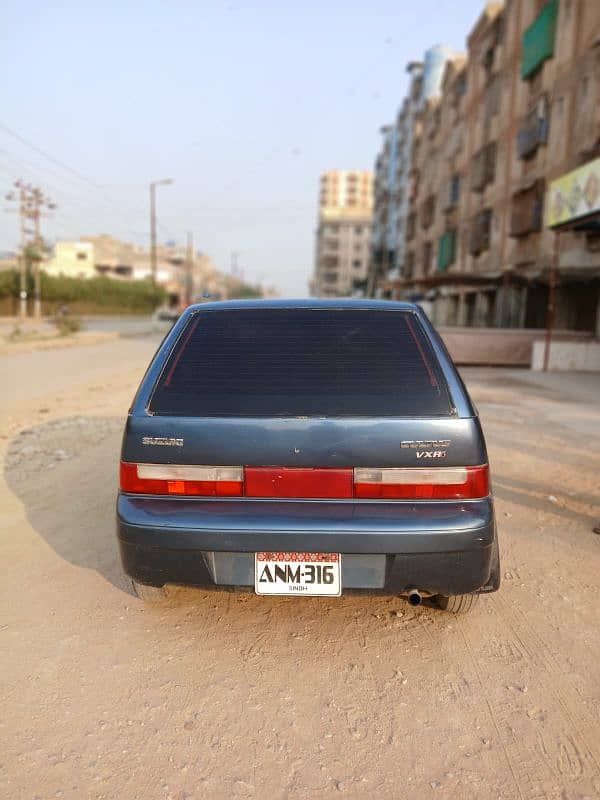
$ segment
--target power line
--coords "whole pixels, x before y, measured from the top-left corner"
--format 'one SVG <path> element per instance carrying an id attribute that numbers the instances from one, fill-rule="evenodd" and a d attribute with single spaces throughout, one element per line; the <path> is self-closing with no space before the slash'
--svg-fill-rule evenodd
<path id="1" fill-rule="evenodd" d="M 104 187 L 96 183 L 65 163 L 61 161 L 0 122 L 0 128 L 20 142 L 45 158 L 53 164 L 73 175 L 100 193 L 97 199 L 116 213 L 115 205 L 106 195 Z M 35 176 L 39 178 L 69 199 L 69 194 L 57 186 L 40 174 L 40 170 L 45 169 L 40 165 L 33 165 L 21 157 L 4 150 L 2 154 L 21 162 Z M 171 230 L 158 220 L 158 226 L 169 238 L 176 238 Z M 136 214 L 145 215 L 146 211 L 139 206 L 134 210 Z M 140 235 L 133 230 L 133 225 L 130 230 L 136 239 Z M 73 205 L 72 199 L 68 204 Z M 54 176 L 58 180 L 58 176 Z"/>
<path id="2" fill-rule="evenodd" d="M 19 141 L 61 168 L 72 174 L 81 180 L 97 189 L 103 191 L 102 187 L 76 170 L 72 167 L 51 155 L 8 127 L 4 123 L 0 122 L 0 128 L 17 140 Z"/>

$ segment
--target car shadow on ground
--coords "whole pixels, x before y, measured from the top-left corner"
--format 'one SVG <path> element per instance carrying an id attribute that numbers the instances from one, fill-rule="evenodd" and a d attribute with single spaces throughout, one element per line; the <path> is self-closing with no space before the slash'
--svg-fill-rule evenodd
<path id="1" fill-rule="evenodd" d="M 131 592 L 130 584 L 121 568 L 115 529 L 115 506 L 118 483 L 119 452 L 124 419 L 117 417 L 75 416 L 48 421 L 24 430 L 10 441 L 5 455 L 4 478 L 9 488 L 23 505 L 27 520 L 33 528 L 60 557 L 79 567 L 96 570 L 115 586 L 124 591 Z"/>

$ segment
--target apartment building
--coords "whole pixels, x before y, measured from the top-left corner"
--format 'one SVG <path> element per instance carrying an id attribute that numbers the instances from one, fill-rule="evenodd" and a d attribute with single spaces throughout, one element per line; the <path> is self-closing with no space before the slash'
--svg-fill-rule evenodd
<path id="1" fill-rule="evenodd" d="M 332 170 L 323 174 L 320 179 L 319 209 L 316 236 L 315 268 L 310 287 L 312 296 L 329 297 L 352 296 L 360 285 L 366 282 L 370 251 L 373 205 L 373 177 L 371 172 Z"/>
<path id="2" fill-rule="evenodd" d="M 382 146 L 375 163 L 373 232 L 367 294 L 374 294 L 377 286 L 388 279 L 399 278 L 399 267 L 404 263 L 406 234 L 409 211 L 409 191 L 415 122 L 424 102 L 429 98 L 439 94 L 444 67 L 452 52 L 448 46 L 438 45 L 426 51 L 423 62 L 408 63 L 409 88 L 393 124 L 382 127 Z"/>
<path id="3" fill-rule="evenodd" d="M 423 302 L 437 324 L 535 328 L 545 326 L 550 283 L 555 283 L 555 326 L 594 332 L 598 324 L 600 253 L 597 230 L 592 225 L 563 225 L 559 237 L 543 222 L 549 184 L 600 156 L 600 3 L 595 0 L 511 0 L 488 4 L 469 35 L 467 56 L 450 58 L 445 67 L 440 95 L 426 100 L 415 118 L 405 248 L 399 279 L 380 279 L 379 288 L 387 296 L 410 298 Z M 587 179 L 589 210 L 593 210 L 594 177 Z"/>

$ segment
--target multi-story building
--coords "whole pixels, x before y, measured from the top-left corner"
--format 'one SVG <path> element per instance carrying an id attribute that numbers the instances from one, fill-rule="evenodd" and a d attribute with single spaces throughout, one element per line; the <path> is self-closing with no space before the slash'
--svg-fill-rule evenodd
<path id="1" fill-rule="evenodd" d="M 399 277 L 400 266 L 404 264 L 406 233 L 409 210 L 409 193 L 413 139 L 416 118 L 424 102 L 439 93 L 444 66 L 452 52 L 448 46 L 438 45 L 425 52 L 424 62 L 412 62 L 406 67 L 410 77 L 408 92 L 393 124 L 382 127 L 381 132 L 383 137 L 382 146 L 375 164 L 373 234 L 367 293 L 372 295 L 380 283 Z"/>
<path id="2" fill-rule="evenodd" d="M 427 101 L 415 119 L 412 158 L 412 186 L 405 242 L 406 252 L 399 279 L 379 283 L 386 295 L 430 301 L 432 317 L 437 324 L 482 325 L 505 327 L 544 327 L 546 319 L 550 283 L 556 280 L 555 315 L 556 327 L 594 331 L 598 323 L 600 263 L 599 234 L 590 228 L 561 232 L 557 246 L 554 232 L 544 225 L 543 211 L 550 182 L 600 156 L 600 3 L 595 0 L 510 0 L 488 4 L 469 36 L 467 58 L 450 59 L 445 68 L 441 96 Z M 595 184 L 594 177 L 586 183 L 591 198 Z"/>
<path id="3" fill-rule="evenodd" d="M 90 243 L 77 241 L 60 241 L 55 244 L 52 255 L 47 261 L 43 262 L 43 270 L 50 275 L 63 275 L 78 278 L 90 278 L 97 275 L 94 260 L 94 248 Z"/>
<path id="4" fill-rule="evenodd" d="M 322 174 L 320 181 L 319 212 L 316 236 L 315 271 L 310 287 L 312 296 L 333 297 L 351 296 L 366 281 L 370 249 L 373 206 L 373 178 L 371 172 L 333 170 Z"/>
<path id="5" fill-rule="evenodd" d="M 150 252 L 145 248 L 104 234 L 96 236 L 83 236 L 80 241 L 60 241 L 55 244 L 52 256 L 41 266 L 50 275 L 62 275 L 79 278 L 90 278 L 101 275 L 122 280 L 142 280 L 151 278 Z M 174 245 L 157 247 L 157 282 L 166 289 L 172 303 L 179 303 L 187 293 L 187 285 L 190 281 L 191 297 L 199 297 L 205 291 L 222 297 L 234 290 L 239 281 L 219 274 L 208 255 L 200 253 L 194 254 L 191 275 L 186 268 L 187 258 L 186 249 Z"/>

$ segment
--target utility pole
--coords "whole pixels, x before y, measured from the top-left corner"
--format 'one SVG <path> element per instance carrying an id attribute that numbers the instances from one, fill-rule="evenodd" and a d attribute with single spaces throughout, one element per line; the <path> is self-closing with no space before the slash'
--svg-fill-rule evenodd
<path id="1" fill-rule="evenodd" d="M 549 367 L 550 352 L 555 318 L 556 295 L 557 275 L 560 257 L 560 235 L 559 231 L 555 231 L 554 236 L 554 246 L 552 263 L 549 275 L 549 284 L 546 317 L 546 324 L 544 354 L 543 367 L 543 371 L 548 371 Z"/>
<path id="2" fill-rule="evenodd" d="M 157 275 L 157 253 L 156 214 L 156 186 L 169 185 L 173 183 L 171 178 L 155 181 L 150 183 L 149 187 L 150 191 L 150 248 L 151 276 L 152 282 L 156 285 Z"/>
<path id="3" fill-rule="evenodd" d="M 40 229 L 40 219 L 42 215 L 42 208 L 46 208 L 53 211 L 57 206 L 42 194 L 39 188 L 33 189 L 33 208 L 31 212 L 31 216 L 34 222 L 34 241 L 35 255 L 33 260 L 34 264 L 34 315 L 36 319 L 41 319 L 41 281 L 40 266 L 43 256 L 43 240 Z"/>
<path id="4" fill-rule="evenodd" d="M 187 239 L 186 258 L 185 267 L 185 294 L 184 292 L 186 308 L 193 302 L 193 270 L 194 264 L 193 241 L 193 236 L 192 232 L 187 232 Z"/>
<path id="5" fill-rule="evenodd" d="M 14 184 L 15 191 L 9 192 L 6 196 L 7 200 L 17 202 L 18 206 L 16 210 L 20 218 L 20 252 L 19 261 L 20 283 L 20 307 L 19 311 L 20 319 L 24 320 L 27 315 L 27 247 L 33 247 L 34 277 L 34 309 L 35 317 L 39 319 L 41 315 L 41 295 L 40 264 L 42 260 L 43 241 L 40 229 L 40 217 L 45 216 L 43 209 L 54 210 L 57 206 L 47 198 L 39 188 L 18 180 Z M 33 221 L 34 229 L 30 230 L 27 226 L 28 220 Z"/>

